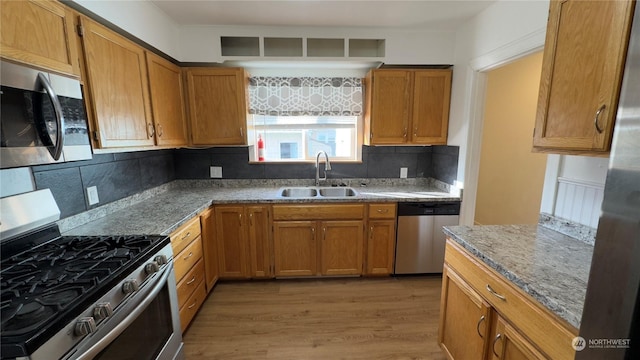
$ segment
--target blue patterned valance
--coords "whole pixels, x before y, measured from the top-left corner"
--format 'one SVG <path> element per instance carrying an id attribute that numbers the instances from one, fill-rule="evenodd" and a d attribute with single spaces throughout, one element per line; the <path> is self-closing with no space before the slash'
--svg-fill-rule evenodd
<path id="1" fill-rule="evenodd" d="M 249 82 L 249 114 L 280 116 L 356 116 L 361 115 L 363 108 L 363 92 L 362 79 L 353 77 L 250 77 Z"/>

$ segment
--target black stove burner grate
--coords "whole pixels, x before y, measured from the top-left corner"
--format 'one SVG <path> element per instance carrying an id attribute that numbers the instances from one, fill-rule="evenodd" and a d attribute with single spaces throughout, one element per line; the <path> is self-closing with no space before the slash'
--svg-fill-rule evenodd
<path id="1" fill-rule="evenodd" d="M 148 236 L 117 236 L 93 237 L 60 237 L 28 251 L 13 255 L 3 260 L 0 275 L 1 300 L 0 305 L 0 318 L 2 336 L 19 336 L 33 332 L 54 321 L 73 307 L 81 306 L 91 294 L 99 294 L 101 287 L 106 286 L 120 274 L 124 274 L 131 267 L 160 240 L 167 238 Z"/>

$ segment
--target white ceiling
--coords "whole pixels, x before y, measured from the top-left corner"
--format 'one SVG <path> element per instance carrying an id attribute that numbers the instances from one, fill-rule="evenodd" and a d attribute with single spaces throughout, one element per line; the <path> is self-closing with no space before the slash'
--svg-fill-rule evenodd
<path id="1" fill-rule="evenodd" d="M 372 27 L 453 30 L 461 23 L 488 7 L 498 0 L 415 0 L 411 1 L 395 0 L 376 0 L 372 1 L 354 0 L 290 0 L 286 1 L 256 0 L 251 1 L 241 0 L 229 1 L 207 0 L 149 0 L 180 25 L 296 26 L 329 27 Z"/>

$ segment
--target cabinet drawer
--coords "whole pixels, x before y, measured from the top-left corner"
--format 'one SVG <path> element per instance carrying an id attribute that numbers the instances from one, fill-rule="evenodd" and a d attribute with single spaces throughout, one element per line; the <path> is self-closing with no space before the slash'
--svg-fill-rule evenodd
<path id="1" fill-rule="evenodd" d="M 305 220 L 354 219 L 364 219 L 364 204 L 332 205 L 304 205 L 273 205 L 273 220 Z"/>
<path id="2" fill-rule="evenodd" d="M 396 203 L 390 203 L 386 204 L 368 204 L 369 215 L 368 215 L 370 219 L 394 219 L 396 216 Z"/>
<path id="3" fill-rule="evenodd" d="M 201 238 L 199 237 L 193 241 L 181 252 L 177 255 L 174 256 L 174 264 L 175 274 L 177 282 L 181 281 L 185 275 L 202 257 L 202 247 Z"/>
<path id="4" fill-rule="evenodd" d="M 202 259 L 193 266 L 177 285 L 177 290 L 179 309 L 183 306 L 191 295 L 195 291 L 197 287 L 204 278 L 204 263 Z"/>
<path id="5" fill-rule="evenodd" d="M 197 285 L 196 289 L 193 293 L 188 299 L 183 306 L 179 311 L 181 326 L 183 333 L 187 327 L 204 301 L 206 294 L 206 290 L 204 280 Z"/>
<path id="6" fill-rule="evenodd" d="M 195 218 L 185 224 L 178 229 L 170 235 L 172 246 L 173 251 L 174 255 L 179 253 L 194 239 L 200 235 L 201 231 L 200 225 L 200 221 L 199 217 L 195 217 Z"/>
<path id="7" fill-rule="evenodd" d="M 575 353 L 571 345 L 572 339 L 577 335 L 577 330 L 564 322 L 536 301 L 479 261 L 474 258 L 450 239 L 447 239 L 445 257 L 445 261 L 486 300 L 490 303 L 493 308 L 524 334 L 528 336 L 541 350 L 554 359 L 574 359 Z"/>

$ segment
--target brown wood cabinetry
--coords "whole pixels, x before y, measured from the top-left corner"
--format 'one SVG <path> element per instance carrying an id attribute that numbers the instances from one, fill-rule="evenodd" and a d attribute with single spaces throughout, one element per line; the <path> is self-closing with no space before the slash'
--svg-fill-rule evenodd
<path id="1" fill-rule="evenodd" d="M 241 68 L 187 68 L 186 73 L 188 92 L 189 118 L 191 142 L 194 145 L 246 145 L 246 118 L 248 110 L 247 105 L 246 85 L 247 80 L 245 71 Z"/>
<path id="2" fill-rule="evenodd" d="M 59 2 L 50 0 L 2 0 L 0 4 L 1 23 L 0 32 L 0 54 L 3 58 L 64 74 L 79 76 L 80 73 L 72 12 Z"/>
<path id="3" fill-rule="evenodd" d="M 341 205 L 333 204 L 331 205 L 274 205 L 273 210 L 273 244 L 275 276 L 280 277 L 291 276 L 338 275 L 358 275 L 362 273 L 364 224 L 364 204 L 349 204 Z"/>
<path id="4" fill-rule="evenodd" d="M 366 253 L 364 273 L 368 275 L 388 275 L 393 273 L 394 260 L 395 254 L 396 226 L 396 203 L 388 204 L 368 204 L 368 225 L 366 241 Z"/>
<path id="5" fill-rule="evenodd" d="M 269 206 L 220 205 L 215 207 L 216 241 L 218 245 L 218 253 L 220 277 L 225 279 L 257 277 L 272 277 L 271 264 Z"/>
<path id="6" fill-rule="evenodd" d="M 203 250 L 204 269 L 207 293 L 211 291 L 219 278 L 218 259 L 218 249 L 216 239 L 214 208 L 209 208 L 200 215 L 201 229 L 201 233 Z"/>
<path id="7" fill-rule="evenodd" d="M 182 331 L 186 329 L 206 297 L 205 271 L 204 267 L 205 261 L 205 256 L 203 253 L 203 245 L 201 235 L 201 228 L 200 217 L 195 217 L 180 227 L 170 235 L 172 247 L 174 254 L 174 260 L 173 264 L 176 277 L 178 300 Z"/>
<path id="8" fill-rule="evenodd" d="M 448 238 L 446 247 L 439 334 L 438 340 L 441 347 L 450 359 L 573 359 L 575 354 L 570 342 L 578 333 L 576 329 L 559 318 L 529 296 L 483 264 Z"/>
<path id="9" fill-rule="evenodd" d="M 552 0 L 550 6 L 536 119 L 533 142 L 534 150 L 546 152 L 576 154 L 606 154 L 610 148 L 617 107 L 634 3 L 632 0 L 607 1 Z"/>
<path id="10" fill-rule="evenodd" d="M 311 276 L 317 274 L 317 254 L 316 221 L 274 221 L 273 225 L 274 263 L 274 273 L 276 277 L 293 276 Z"/>
<path id="11" fill-rule="evenodd" d="M 367 99 L 368 106 L 365 116 L 365 145 L 376 145 L 423 144 L 425 145 L 446 144 L 448 127 L 452 71 L 448 69 L 413 70 L 397 69 L 378 69 L 370 71 L 367 77 Z"/>
<path id="12" fill-rule="evenodd" d="M 184 101 L 183 79 L 181 73 L 180 67 L 152 53 L 146 51 L 146 59 L 148 70 L 149 85 L 153 117 L 154 133 L 157 145 L 162 146 L 178 146 L 187 144 L 186 111 Z"/>
<path id="13" fill-rule="evenodd" d="M 86 97 L 88 112 L 92 125 L 94 148 L 133 147 L 154 146 L 154 134 L 148 88 L 147 67 L 144 50 L 139 46 L 101 25 L 82 16 L 80 20 L 83 30 L 82 40 L 85 65 L 84 69 L 85 87 L 89 91 Z"/>

